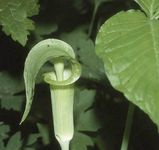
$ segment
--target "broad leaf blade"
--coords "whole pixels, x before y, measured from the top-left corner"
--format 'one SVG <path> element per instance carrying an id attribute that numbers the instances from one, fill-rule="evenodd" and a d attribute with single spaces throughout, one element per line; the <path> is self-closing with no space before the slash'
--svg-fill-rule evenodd
<path id="1" fill-rule="evenodd" d="M 115 88 L 124 93 L 125 96 L 131 101 L 138 106 L 145 112 L 149 115 L 152 120 L 159 126 L 159 100 L 158 102 L 159 96 L 158 88 L 159 86 L 159 40 L 158 36 L 159 30 L 159 24 L 158 20 L 151 20 L 145 16 L 145 14 L 139 11 L 134 11 L 133 10 L 126 12 L 121 12 L 109 19 L 101 28 L 97 37 L 96 42 L 96 51 L 98 56 L 103 59 L 105 67 L 105 71 L 111 83 Z"/>
<path id="2" fill-rule="evenodd" d="M 157 0 L 134 0 L 137 2 L 147 15 L 148 16 L 152 19 L 158 19 L 159 17 L 159 1 Z"/>

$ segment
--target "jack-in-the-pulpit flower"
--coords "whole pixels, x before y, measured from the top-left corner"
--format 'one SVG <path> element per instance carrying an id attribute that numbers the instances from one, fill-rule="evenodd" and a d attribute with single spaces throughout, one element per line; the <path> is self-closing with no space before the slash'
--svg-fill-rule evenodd
<path id="1" fill-rule="evenodd" d="M 73 136 L 74 131 L 73 118 L 73 110 L 74 88 L 74 82 L 79 78 L 81 73 L 81 69 L 80 65 L 75 58 L 74 50 L 66 43 L 62 41 L 55 39 L 49 39 L 41 42 L 34 46 L 31 50 L 26 59 L 24 70 L 24 76 L 26 92 L 26 98 L 27 100 L 25 110 L 22 118 L 21 123 L 25 120 L 30 110 L 32 104 L 34 92 L 36 77 L 41 67 L 48 61 L 49 61 L 53 64 L 54 68 L 52 72 L 46 73 L 44 75 L 44 81 L 50 85 L 51 96 L 51 100 L 53 116 L 53 122 L 54 126 L 55 136 L 58 141 L 60 145 L 62 150 L 69 150 L 69 144 Z"/>

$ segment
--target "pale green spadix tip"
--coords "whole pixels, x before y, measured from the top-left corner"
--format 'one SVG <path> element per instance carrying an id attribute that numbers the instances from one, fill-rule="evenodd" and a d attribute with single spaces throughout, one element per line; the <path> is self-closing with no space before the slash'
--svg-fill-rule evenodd
<path id="1" fill-rule="evenodd" d="M 34 93 L 35 83 L 36 77 L 41 67 L 48 61 L 55 62 L 53 61 L 59 58 L 60 59 L 66 59 L 69 61 L 70 61 L 72 68 L 72 73 L 69 78 L 65 81 L 61 81 L 59 82 L 51 80 L 48 76 L 45 76 L 45 81 L 50 80 L 47 82 L 53 82 L 53 84 L 60 85 L 67 85 L 71 84 L 76 81 L 79 77 L 81 72 L 81 69 L 79 63 L 76 61 L 74 52 L 71 46 L 64 42 L 60 40 L 54 39 L 48 39 L 43 41 L 42 41 L 37 44 L 32 48 L 27 57 L 25 62 L 24 71 L 24 77 L 26 93 L 26 104 L 24 113 L 22 118 L 20 124 L 25 120 L 28 115 L 29 112 L 32 104 Z"/>

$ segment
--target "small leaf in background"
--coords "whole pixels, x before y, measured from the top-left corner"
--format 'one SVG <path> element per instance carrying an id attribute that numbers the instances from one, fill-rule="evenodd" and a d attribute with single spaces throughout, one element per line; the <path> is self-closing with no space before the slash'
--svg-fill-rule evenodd
<path id="1" fill-rule="evenodd" d="M 40 35 L 42 36 L 51 34 L 52 33 L 58 30 L 58 28 L 57 24 L 46 23 L 44 24 L 37 24 L 37 26 L 35 27 L 37 27 L 35 31 Z"/>
<path id="2" fill-rule="evenodd" d="M 81 14 L 83 14 L 87 13 L 88 10 L 87 3 L 85 0 L 73 0 L 73 5 L 77 11 Z"/>
<path id="3" fill-rule="evenodd" d="M 98 120 L 94 109 L 90 109 L 86 111 L 81 113 L 80 116 L 79 121 L 77 126 L 77 130 L 80 131 L 90 131 L 94 132 L 92 131 L 96 132 L 99 128 L 100 130 L 101 126 L 99 120 Z"/>
<path id="4" fill-rule="evenodd" d="M 20 149 L 22 146 L 22 142 L 20 134 L 20 132 L 18 132 L 14 134 L 9 140 L 6 147 L 6 150 L 20 150 Z"/>
<path id="5" fill-rule="evenodd" d="M 61 39 L 65 41 L 71 45 L 76 52 L 76 54 L 81 62 L 82 62 L 82 76 L 89 78 L 97 79 L 101 79 L 102 75 L 103 77 L 104 71 L 103 66 L 101 60 L 96 56 L 95 51 L 94 44 L 93 42 L 84 31 L 83 27 L 76 29 L 69 33 L 64 33 L 60 35 Z"/>
<path id="6" fill-rule="evenodd" d="M 8 96 L 10 97 L 6 97 L 2 100 L 1 101 L 1 108 L 7 109 L 8 110 L 12 109 L 16 111 L 20 111 L 22 106 L 22 102 L 23 103 L 25 98 L 23 97 L 25 96 Z"/>
<path id="7" fill-rule="evenodd" d="M 99 57 L 103 60 L 105 67 L 105 71 L 111 83 L 115 88 L 124 93 L 124 94 L 128 99 L 141 108 L 144 112 L 148 114 L 151 119 L 159 126 L 159 94 L 158 90 L 159 84 L 159 40 L 158 36 L 159 32 L 159 21 L 154 18 L 149 18 L 141 11 L 130 10 L 126 12 L 120 12 L 105 22 L 102 26 L 98 34 L 96 41 L 96 52 Z M 159 8 L 158 1 L 147 0 L 141 1 L 137 1 L 146 9 L 148 5 L 152 6 L 151 11 L 155 15 L 152 17 L 159 15 Z M 149 14 L 150 16 L 153 14 Z"/>
<path id="8" fill-rule="evenodd" d="M 75 98 L 75 105 L 74 103 L 75 107 L 74 105 L 75 109 L 75 113 L 79 114 L 79 112 L 83 112 L 87 110 L 87 109 L 93 105 L 96 92 L 95 90 L 89 90 L 85 89 L 83 90 L 77 90 L 77 98 Z"/>
<path id="9" fill-rule="evenodd" d="M 88 145 L 89 146 L 93 146 L 94 144 L 90 137 L 82 133 L 77 132 L 76 131 L 73 139 L 71 143 L 71 149 L 74 150 L 87 150 Z"/>
<path id="10" fill-rule="evenodd" d="M 39 10 L 39 5 L 37 4 L 37 0 L 22 0 L 24 1 L 18 0 L 0 0 L 0 24 L 1 24 L 3 28 L 2 29 L 6 34 L 7 35 L 11 35 L 12 39 L 19 42 L 20 44 L 24 46 L 25 45 L 27 41 L 27 37 L 29 34 L 29 30 L 33 30 L 34 28 L 33 21 L 28 18 L 29 17 L 33 16 L 38 14 Z"/>
<path id="11" fill-rule="evenodd" d="M 0 150 L 5 150 L 4 143 L 0 138 Z"/>
<path id="12" fill-rule="evenodd" d="M 0 150 L 7 150 L 5 148 L 5 144 L 4 140 L 9 137 L 8 132 L 10 131 L 10 127 L 2 122 L 0 122 Z"/>
<path id="13" fill-rule="evenodd" d="M 4 139 L 8 138 L 9 134 L 8 136 L 8 133 L 10 130 L 9 126 L 7 125 L 2 122 L 0 122 L 0 141 Z"/>
<path id="14" fill-rule="evenodd" d="M 0 99 L 2 95 L 8 95 L 8 94 L 12 95 L 16 93 L 20 92 L 25 89 L 24 88 L 23 80 L 15 77 L 11 75 L 7 72 L 0 72 L 0 84 L 1 82 L 0 87 Z"/>
<path id="15" fill-rule="evenodd" d="M 40 134 L 38 133 L 34 133 L 36 134 L 30 134 L 27 141 L 26 145 L 29 146 L 35 143 L 40 136 Z"/>
<path id="16" fill-rule="evenodd" d="M 36 23 L 35 26 L 36 27 L 34 31 L 35 36 L 36 40 L 36 43 L 44 39 L 44 36 L 47 36 L 53 33 L 54 31 L 55 33 L 58 29 L 58 25 L 54 23 Z"/>
<path id="17" fill-rule="evenodd" d="M 46 124 L 37 123 L 37 126 L 39 131 L 42 138 L 42 141 L 44 145 L 48 145 L 50 142 L 50 135 L 49 137 L 50 133 L 49 128 Z"/>
<path id="18" fill-rule="evenodd" d="M 72 143 L 72 149 L 82 150 L 86 150 L 88 145 L 91 146 L 93 146 L 93 142 L 91 138 L 87 135 L 83 133 L 79 132 L 80 131 L 84 131 L 95 132 L 99 129 L 101 128 L 101 124 L 98 122 L 97 117 L 95 111 L 95 110 L 92 106 L 95 100 L 95 96 L 96 92 L 95 90 L 88 90 L 84 89 L 86 90 L 78 90 L 77 94 L 75 98 L 74 110 L 75 118 L 75 134 Z"/>
<path id="19" fill-rule="evenodd" d="M 20 95 L 15 95 L 15 94 L 20 92 L 24 90 L 24 85 L 23 80 L 10 75 L 9 73 L 5 72 L 0 72 L 0 101 L 1 107 L 10 110 L 8 109 L 12 109 L 16 111 L 20 111 L 20 110 L 22 106 L 22 104 L 24 100 L 24 96 Z"/>
<path id="20" fill-rule="evenodd" d="M 30 148 L 24 148 L 24 150 L 34 150 L 36 149 L 32 148 L 28 147 Z"/>
<path id="21" fill-rule="evenodd" d="M 104 150 L 111 149 L 106 146 L 107 145 L 105 141 L 106 140 L 104 140 L 99 136 L 97 136 L 94 140 L 95 143 L 99 150 Z M 108 141 L 107 140 L 107 142 L 108 142 Z"/>
<path id="22" fill-rule="evenodd" d="M 81 92 L 80 90 L 79 98 L 76 99 L 75 104 L 75 114 L 77 119 L 75 125 L 75 129 L 78 131 L 90 131 L 94 132 L 98 130 L 101 126 L 99 121 L 98 123 L 98 121 L 94 108 L 89 108 L 92 106 L 95 99 L 95 97 L 96 91 L 94 90 L 82 90 Z"/>

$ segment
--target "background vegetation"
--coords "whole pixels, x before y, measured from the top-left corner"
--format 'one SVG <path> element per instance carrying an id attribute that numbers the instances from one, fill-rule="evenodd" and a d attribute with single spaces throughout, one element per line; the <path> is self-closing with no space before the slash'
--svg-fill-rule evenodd
<path id="1" fill-rule="evenodd" d="M 41 40 L 48 38 L 57 38 L 65 41 L 71 45 L 74 49 L 83 69 L 82 76 L 77 84 L 74 109 L 75 117 L 75 135 L 71 145 L 72 149 L 81 150 L 119 150 L 121 145 L 128 107 L 128 102 L 122 94 L 113 89 L 105 75 L 102 63 L 95 53 L 94 43 L 98 29 L 107 19 L 121 10 L 136 9 L 140 9 L 134 1 L 122 0 L 44 0 L 39 0 L 39 2 L 35 0 L 5 0 L 7 1 L 0 0 L 0 22 L 1 26 L 0 35 L 0 47 L 1 51 L 0 58 L 0 149 L 3 150 L 40 150 L 59 149 L 59 146 L 53 136 L 51 116 L 50 97 L 49 88 L 43 81 L 40 74 L 50 70 L 50 65 L 46 64 L 42 69 L 37 80 L 35 99 L 31 113 L 25 122 L 20 127 L 19 124 L 24 108 L 25 100 L 25 95 L 23 77 L 23 68 L 25 59 L 31 47 Z M 156 126 L 152 122 L 146 114 L 136 107 L 133 122 L 132 130 L 130 139 L 129 150 L 159 150 L 159 139 Z"/>

